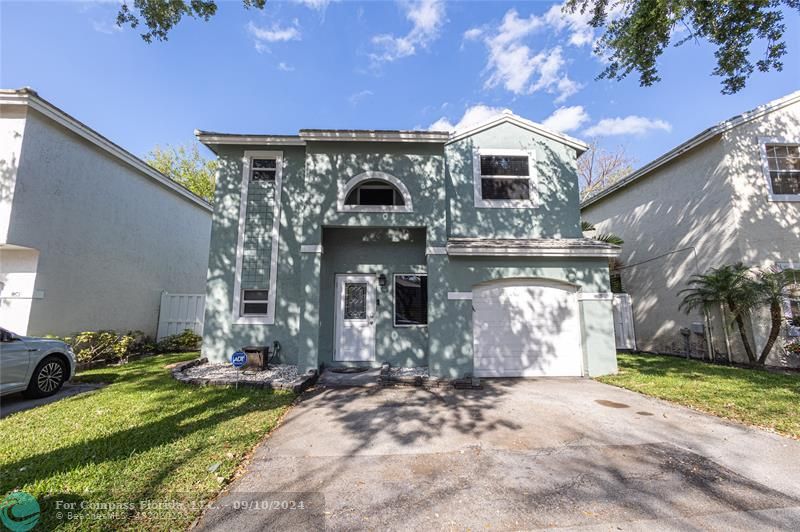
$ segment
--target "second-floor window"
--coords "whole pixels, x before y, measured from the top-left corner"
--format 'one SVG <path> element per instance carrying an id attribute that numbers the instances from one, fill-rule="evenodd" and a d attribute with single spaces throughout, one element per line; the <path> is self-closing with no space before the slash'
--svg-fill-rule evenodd
<path id="1" fill-rule="evenodd" d="M 475 182 L 475 203 L 477 207 L 531 207 L 535 198 L 534 182 L 532 178 L 531 158 L 528 152 L 520 150 L 477 150 L 474 162 Z"/>
<path id="2" fill-rule="evenodd" d="M 345 200 L 345 205 L 374 206 L 402 206 L 405 204 L 403 196 L 397 188 L 387 182 L 377 180 L 372 181 L 367 181 L 360 185 L 350 192 Z"/>
<path id="3" fill-rule="evenodd" d="M 763 147 L 764 151 L 762 153 L 765 157 L 765 167 L 772 195 L 781 197 L 775 199 L 791 199 L 786 197 L 796 196 L 800 200 L 800 144 L 770 143 L 765 143 Z"/>
<path id="4" fill-rule="evenodd" d="M 250 181 L 265 181 L 274 182 L 276 177 L 277 167 L 277 161 L 273 158 L 251 158 L 251 168 Z"/>

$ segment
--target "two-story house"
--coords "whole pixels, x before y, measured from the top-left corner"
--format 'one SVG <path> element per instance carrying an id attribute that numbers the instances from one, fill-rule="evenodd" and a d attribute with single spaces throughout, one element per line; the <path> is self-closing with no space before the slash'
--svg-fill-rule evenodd
<path id="1" fill-rule="evenodd" d="M 708 269 L 738 262 L 757 268 L 781 268 L 797 272 L 800 267 L 800 92 L 796 92 L 708 128 L 582 204 L 583 218 L 597 226 L 598 231 L 616 233 L 625 240 L 619 272 L 623 289 L 631 294 L 637 346 L 648 351 L 708 356 L 744 362 L 748 361 L 738 334 L 730 327 L 731 318 L 715 308 L 686 315 L 679 310 L 680 294 L 690 276 L 705 273 Z M 800 360 L 784 350 L 783 345 L 800 334 L 800 273 L 796 284 L 787 289 L 784 304 L 785 321 L 781 339 L 773 349 L 767 364 L 800 366 Z M 770 323 L 766 307 L 752 314 L 747 329 L 758 353 L 767 341 Z"/>
<path id="2" fill-rule="evenodd" d="M 583 143 L 507 112 L 465 131 L 301 130 L 298 135 L 247 135 L 197 131 L 197 138 L 217 154 L 220 163 L 212 231 L 203 350 L 211 362 L 224 362 L 241 346 L 282 344 L 281 358 L 303 370 L 334 366 L 428 366 L 431 376 L 447 379 L 469 376 L 598 375 L 617 370 L 607 258 L 617 255 L 619 248 L 581 237 L 576 159 L 588 147 Z"/>

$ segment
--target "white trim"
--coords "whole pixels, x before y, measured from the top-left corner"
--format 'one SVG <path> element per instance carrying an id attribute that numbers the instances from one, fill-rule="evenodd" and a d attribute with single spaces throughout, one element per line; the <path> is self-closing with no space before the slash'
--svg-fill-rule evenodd
<path id="1" fill-rule="evenodd" d="M 513 114 L 509 111 L 504 111 L 502 114 L 495 116 L 468 129 L 454 132 L 449 141 L 448 144 L 452 143 L 486 130 L 496 126 L 502 123 L 509 123 L 551 139 L 571 147 L 577 150 L 579 154 L 585 152 L 589 147 L 586 143 L 574 138 L 552 130 L 542 125 Z"/>
<path id="2" fill-rule="evenodd" d="M 323 246 L 321 245 L 301 245 L 300 249 L 301 253 L 313 253 L 322 254 L 323 252 Z"/>
<path id="3" fill-rule="evenodd" d="M 582 202 L 580 206 L 583 209 L 624 187 L 636 180 L 711 139 L 742 124 L 794 103 L 800 100 L 800 91 L 796 91 L 788 95 L 722 122 L 703 131 L 642 167 L 604 190 Z"/>
<path id="4" fill-rule="evenodd" d="M 620 255 L 622 249 L 585 249 L 563 248 L 497 248 L 488 247 L 484 248 L 448 248 L 448 255 L 455 256 L 526 256 L 530 257 L 543 256 L 566 257 L 616 257 Z"/>
<path id="5" fill-rule="evenodd" d="M 471 292 L 447 292 L 447 300 L 472 300 L 474 294 L 470 291 Z"/>
<path id="6" fill-rule="evenodd" d="M 278 251 L 280 243 L 279 238 L 283 160 L 283 151 L 245 151 L 242 162 L 242 175 L 236 257 L 234 287 L 232 310 L 233 324 L 255 324 L 270 325 L 274 324 L 276 300 Z M 243 250 L 248 188 L 250 180 L 250 161 L 254 158 L 276 158 L 276 174 L 274 183 L 273 208 L 273 225 L 271 233 L 271 245 L 268 314 L 263 316 L 241 316 L 241 282 L 243 255 Z"/>
<path id="7" fill-rule="evenodd" d="M 534 150 L 506 149 L 499 149 L 474 147 L 473 152 L 473 172 L 474 206 L 478 208 L 536 208 L 538 204 L 538 181 L 534 172 L 535 154 Z M 483 199 L 481 182 L 483 178 L 495 179 L 523 179 L 528 178 L 530 195 L 529 199 Z M 481 156 L 528 156 L 528 176 L 485 176 L 481 174 Z"/>
<path id="8" fill-rule="evenodd" d="M 23 89 L 19 91 L 6 91 L 0 92 L 0 105 L 26 105 L 53 121 L 103 150 L 147 176 L 166 188 L 210 212 L 214 209 L 209 203 L 159 172 L 140 159 L 50 103 L 40 97 L 33 91 L 29 89 Z"/>
<path id="9" fill-rule="evenodd" d="M 406 186 L 401 180 L 390 174 L 377 171 L 367 171 L 353 177 L 343 184 L 340 181 L 337 198 L 337 212 L 370 212 L 374 213 L 393 212 L 413 212 L 413 205 L 411 196 Z M 349 193 L 360 184 L 371 180 L 378 180 L 387 182 L 394 186 L 400 193 L 403 197 L 404 205 L 379 205 L 375 206 L 371 205 L 346 205 L 345 201 Z"/>
<path id="10" fill-rule="evenodd" d="M 194 134 L 198 141 L 205 145 L 255 145 L 259 146 L 270 145 L 293 146 L 303 146 L 307 143 L 298 136 L 265 135 L 229 134 L 201 131 L 196 129 Z"/>
<path id="11" fill-rule="evenodd" d="M 307 141 L 343 141 L 366 142 L 420 142 L 445 144 L 448 140 L 450 135 L 446 132 L 428 131 L 412 131 L 362 130 L 319 130 L 301 129 L 298 136 Z"/>
<path id="12" fill-rule="evenodd" d="M 773 136 L 775 137 L 757 137 L 762 169 L 762 173 L 766 181 L 768 193 L 768 200 L 774 202 L 780 201 L 783 202 L 793 202 L 800 201 L 800 194 L 773 194 L 772 183 L 766 149 L 767 144 L 775 145 L 792 146 L 800 147 L 800 143 L 797 139 L 791 140 L 786 137 Z"/>
<path id="13" fill-rule="evenodd" d="M 394 328 L 410 328 L 427 327 L 428 325 L 427 321 L 423 324 L 396 324 L 396 307 L 397 303 L 396 290 L 396 278 L 399 276 L 405 276 L 428 277 L 428 273 L 416 273 L 412 272 L 406 273 L 400 272 L 402 273 L 394 273 L 392 277 L 392 294 L 393 298 L 392 313 L 392 323 Z M 427 319 L 427 308 L 426 310 L 426 321 Z"/>
<path id="14" fill-rule="evenodd" d="M 609 292 L 583 292 L 579 291 L 577 294 L 577 301 L 613 301 L 613 293 Z"/>
<path id="15" fill-rule="evenodd" d="M 426 249 L 426 255 L 445 255 L 447 254 L 447 250 L 446 246 L 427 246 Z"/>

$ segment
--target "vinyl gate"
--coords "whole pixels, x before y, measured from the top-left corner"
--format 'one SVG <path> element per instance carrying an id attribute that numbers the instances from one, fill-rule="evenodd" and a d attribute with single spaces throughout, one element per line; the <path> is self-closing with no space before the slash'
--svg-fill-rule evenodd
<path id="1" fill-rule="evenodd" d="M 630 294 L 616 293 L 613 296 L 613 315 L 615 339 L 617 349 L 636 351 L 636 345 L 631 301 Z"/>
<path id="2" fill-rule="evenodd" d="M 204 316 L 205 294 L 174 294 L 164 291 L 161 295 L 161 299 L 157 335 L 157 341 L 166 336 L 180 333 L 186 329 L 190 329 L 202 336 Z"/>

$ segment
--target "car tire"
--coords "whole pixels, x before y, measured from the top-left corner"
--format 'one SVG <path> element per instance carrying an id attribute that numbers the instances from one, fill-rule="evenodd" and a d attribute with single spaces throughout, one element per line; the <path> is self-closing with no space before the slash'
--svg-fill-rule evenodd
<path id="1" fill-rule="evenodd" d="M 66 365 L 62 359 L 56 356 L 50 355 L 39 362 L 31 376 L 30 382 L 25 394 L 27 397 L 38 398 L 50 396 L 58 392 L 64 384 L 67 374 L 67 369 Z"/>

